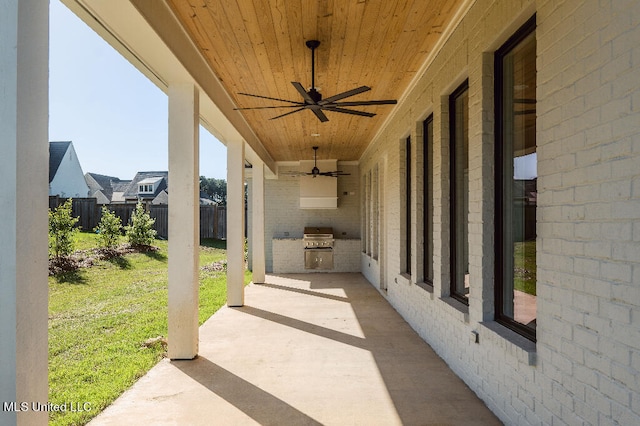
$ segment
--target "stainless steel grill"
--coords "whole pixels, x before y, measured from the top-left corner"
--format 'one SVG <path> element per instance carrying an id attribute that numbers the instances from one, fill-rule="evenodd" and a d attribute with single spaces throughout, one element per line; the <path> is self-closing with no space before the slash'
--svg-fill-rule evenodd
<path id="1" fill-rule="evenodd" d="M 303 239 L 304 251 L 305 269 L 333 269 L 333 249 L 334 241 L 332 228 L 328 227 L 305 227 Z"/>

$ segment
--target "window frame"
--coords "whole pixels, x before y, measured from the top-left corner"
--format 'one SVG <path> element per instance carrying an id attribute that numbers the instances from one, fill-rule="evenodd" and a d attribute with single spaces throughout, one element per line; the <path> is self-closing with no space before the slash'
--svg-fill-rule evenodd
<path id="1" fill-rule="evenodd" d="M 363 254 L 367 254 L 368 234 L 368 205 L 369 201 L 367 195 L 367 173 L 363 173 L 361 179 L 361 198 L 362 202 L 361 206 L 362 212 L 361 235 L 361 250 Z"/>
<path id="2" fill-rule="evenodd" d="M 379 168 L 377 163 L 375 163 L 372 170 L 372 219 L 372 233 L 371 237 L 372 241 L 372 251 L 371 255 L 374 260 L 379 260 L 379 195 Z"/>
<path id="3" fill-rule="evenodd" d="M 449 229 L 450 237 L 450 296 L 454 299 L 468 306 L 470 297 L 466 297 L 458 291 L 457 285 L 458 265 L 458 250 L 460 245 L 458 239 L 457 224 L 457 215 L 460 208 L 457 201 L 458 189 L 458 183 L 456 179 L 457 172 L 456 133 L 456 102 L 458 98 L 466 92 L 468 97 L 469 85 L 469 80 L 465 79 L 449 96 L 449 177 L 450 183 L 449 187 L 450 209 L 450 225 Z M 466 218 L 468 226 L 468 205 L 467 207 Z M 468 129 L 467 131 L 467 142 L 468 140 Z M 467 121 L 469 116 L 467 111 Z M 466 240 L 468 246 L 468 236 Z M 468 151 L 467 153 L 467 162 L 468 160 Z"/>
<path id="4" fill-rule="evenodd" d="M 536 31 L 536 14 L 529 19 L 494 53 L 494 89 L 495 111 L 495 151 L 494 155 L 495 163 L 494 171 L 495 201 L 494 245 L 495 249 L 494 279 L 495 321 L 528 339 L 537 342 L 536 330 L 523 324 L 504 314 L 505 290 L 504 279 L 505 253 L 504 235 L 505 231 L 504 190 L 505 183 L 503 178 L 504 170 L 504 119 L 503 90 L 504 78 L 502 65 L 504 57 L 529 36 Z"/>
<path id="5" fill-rule="evenodd" d="M 154 193 L 154 185 L 152 184 L 139 184 L 139 188 L 138 193 L 143 194 L 150 194 Z"/>
<path id="6" fill-rule="evenodd" d="M 423 122 L 423 222 L 423 270 L 424 282 L 432 287 L 434 278 L 433 263 L 433 222 L 433 179 L 434 175 L 433 170 L 433 114 L 430 114 Z"/>
<path id="7" fill-rule="evenodd" d="M 405 272 L 410 278 L 412 274 L 411 261 L 412 263 L 412 208 L 412 201 L 411 192 L 412 188 L 411 171 L 411 145 L 412 147 L 411 134 L 405 138 L 405 219 L 405 259 L 404 266 Z"/>

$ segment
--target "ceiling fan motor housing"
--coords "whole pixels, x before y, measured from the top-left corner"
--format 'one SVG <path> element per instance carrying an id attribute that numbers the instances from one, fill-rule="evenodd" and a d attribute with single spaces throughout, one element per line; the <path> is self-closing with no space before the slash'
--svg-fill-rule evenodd
<path id="1" fill-rule="evenodd" d="M 313 50 L 317 48 L 320 44 L 320 41 L 316 40 L 307 40 L 305 43 L 307 47 Z"/>
<path id="2" fill-rule="evenodd" d="M 311 88 L 308 92 L 308 94 L 312 100 L 316 103 L 320 102 L 322 100 L 322 96 L 321 93 L 318 92 L 315 87 L 311 87 Z"/>

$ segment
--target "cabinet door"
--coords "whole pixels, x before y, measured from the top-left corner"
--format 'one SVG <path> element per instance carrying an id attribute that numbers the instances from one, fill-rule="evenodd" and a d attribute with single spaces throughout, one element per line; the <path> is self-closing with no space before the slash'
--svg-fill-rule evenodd
<path id="1" fill-rule="evenodd" d="M 333 269 L 333 250 L 305 250 L 305 269 Z"/>

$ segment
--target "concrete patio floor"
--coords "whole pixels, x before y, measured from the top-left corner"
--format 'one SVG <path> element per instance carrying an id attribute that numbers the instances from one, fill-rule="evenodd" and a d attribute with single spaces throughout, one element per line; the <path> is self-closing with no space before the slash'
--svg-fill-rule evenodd
<path id="1" fill-rule="evenodd" d="M 244 307 L 221 309 L 200 327 L 199 357 L 191 361 L 162 361 L 93 421 L 90 425 L 332 425 L 490 425 L 502 424 L 488 409 L 360 274 L 267 275 L 267 283 L 247 286 Z"/>

